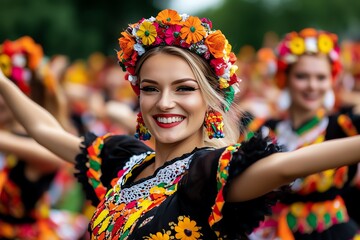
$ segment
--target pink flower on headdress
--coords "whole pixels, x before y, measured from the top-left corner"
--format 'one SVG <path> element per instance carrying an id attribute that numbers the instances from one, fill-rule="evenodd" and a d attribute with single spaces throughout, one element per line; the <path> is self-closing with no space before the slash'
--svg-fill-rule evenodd
<path id="1" fill-rule="evenodd" d="M 181 39 L 180 36 L 181 33 L 180 32 L 182 26 L 180 25 L 172 25 L 166 30 L 165 35 L 165 42 L 169 45 L 175 44 L 178 45 Z"/>
<path id="2" fill-rule="evenodd" d="M 165 33 L 163 29 L 159 25 L 159 23 L 155 22 L 152 24 L 154 25 L 156 29 L 157 35 L 153 44 L 155 45 L 159 45 L 165 40 L 163 40 L 165 37 Z"/>
<path id="3" fill-rule="evenodd" d="M 208 24 L 209 28 L 212 29 L 212 21 L 210 19 L 206 18 L 201 18 L 201 22 Z"/>

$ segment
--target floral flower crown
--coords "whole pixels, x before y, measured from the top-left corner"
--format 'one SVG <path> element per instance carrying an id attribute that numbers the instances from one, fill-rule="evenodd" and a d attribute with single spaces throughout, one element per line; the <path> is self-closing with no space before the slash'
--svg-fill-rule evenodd
<path id="1" fill-rule="evenodd" d="M 30 94 L 30 82 L 32 78 L 33 73 L 39 66 L 43 57 L 43 50 L 41 46 L 35 43 L 33 39 L 28 36 L 24 36 L 14 41 L 6 40 L 0 46 L 0 66 L 5 76 L 9 77 L 25 94 Z"/>
<path id="2" fill-rule="evenodd" d="M 138 22 L 130 25 L 126 30 L 121 33 L 122 37 L 119 38 L 120 51 L 117 52 L 119 63 L 123 70 L 127 72 L 125 79 L 130 81 L 135 93 L 139 95 L 138 77 L 135 74 L 135 67 L 138 60 L 147 50 L 157 46 L 175 46 L 186 49 L 197 54 L 209 62 L 211 67 L 218 78 L 219 84 L 219 88 L 225 92 L 225 99 L 228 104 L 227 108 L 233 101 L 235 91 L 232 85 L 239 81 L 235 73 L 238 67 L 234 64 L 236 60 L 236 56 L 231 50 L 231 46 L 226 38 L 220 30 L 213 30 L 211 20 L 204 18 L 201 19 L 195 16 L 191 16 L 184 14 L 179 14 L 176 10 L 166 9 L 158 13 L 155 18 L 142 19 Z"/>
<path id="3" fill-rule="evenodd" d="M 278 46 L 277 51 L 278 58 L 277 62 L 277 66 L 276 83 L 279 88 L 283 89 L 286 84 L 286 75 L 285 73 L 289 65 L 297 62 L 299 56 L 306 54 L 323 54 L 329 57 L 332 65 L 332 75 L 334 80 L 341 70 L 340 55 L 340 48 L 338 45 L 338 39 L 337 35 L 329 32 L 324 31 L 316 30 L 312 28 L 305 28 L 298 33 L 296 32 L 291 32 L 287 34 Z"/>

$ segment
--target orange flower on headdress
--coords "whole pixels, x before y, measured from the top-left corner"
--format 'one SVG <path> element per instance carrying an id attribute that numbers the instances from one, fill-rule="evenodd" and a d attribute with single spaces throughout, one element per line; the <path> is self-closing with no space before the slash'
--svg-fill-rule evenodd
<path id="1" fill-rule="evenodd" d="M 294 54 L 299 55 L 303 54 L 305 50 L 305 43 L 303 38 L 299 37 L 296 37 L 292 39 L 289 44 L 290 51 Z"/>
<path id="2" fill-rule="evenodd" d="M 186 43 L 189 44 L 198 42 L 203 39 L 206 35 L 206 33 L 205 28 L 200 24 L 202 23 L 200 19 L 198 17 L 190 16 L 189 17 L 184 23 L 184 25 L 182 29 L 181 30 L 181 37 L 182 39 L 186 39 Z"/>
<path id="3" fill-rule="evenodd" d="M 166 10 L 161 11 L 156 18 L 157 21 L 160 21 L 164 23 L 164 24 L 168 24 L 175 25 L 173 24 L 180 25 L 181 17 L 176 11 L 170 9 L 166 9 Z"/>
<path id="4" fill-rule="evenodd" d="M 325 54 L 329 53 L 334 47 L 334 45 L 332 39 L 326 34 L 320 34 L 318 38 L 318 45 L 319 51 Z"/>
<path id="5" fill-rule="evenodd" d="M 301 30 L 299 34 L 302 38 L 312 37 L 316 37 L 317 35 L 318 34 L 316 30 L 312 28 L 306 28 L 302 30 Z"/>
<path id="6" fill-rule="evenodd" d="M 205 40 L 205 44 L 206 44 L 208 48 L 211 53 L 216 58 L 222 58 L 224 55 L 224 51 L 226 38 L 225 37 L 220 30 L 216 30 L 216 31 L 210 34 L 209 35 Z"/>
<path id="7" fill-rule="evenodd" d="M 33 39 L 28 36 L 24 36 L 26 37 L 22 37 L 16 41 L 19 47 L 26 51 L 28 55 L 28 64 L 30 69 L 34 70 L 40 63 L 43 56 L 43 50 L 41 46 L 35 43 Z"/>
<path id="8" fill-rule="evenodd" d="M 122 32 L 121 35 L 124 37 L 119 38 L 119 44 L 121 49 L 122 49 L 121 53 L 121 57 L 125 59 L 129 58 L 132 55 L 134 47 L 135 42 L 133 38 L 126 32 Z M 120 61 L 120 58 L 119 59 Z"/>
<path id="9" fill-rule="evenodd" d="M 157 35 L 156 27 L 150 22 L 144 21 L 140 26 L 138 31 L 137 32 L 137 37 L 138 35 L 141 39 L 143 44 L 146 45 L 150 45 L 154 42 Z"/>

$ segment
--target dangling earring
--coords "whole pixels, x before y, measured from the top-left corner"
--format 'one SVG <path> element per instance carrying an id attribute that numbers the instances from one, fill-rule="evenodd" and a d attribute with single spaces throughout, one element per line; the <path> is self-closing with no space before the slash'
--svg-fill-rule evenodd
<path id="1" fill-rule="evenodd" d="M 291 99 L 289 91 L 286 87 L 285 89 L 282 90 L 278 99 L 277 104 L 278 108 L 282 111 L 284 111 L 288 109 L 290 107 L 291 103 Z"/>
<path id="2" fill-rule="evenodd" d="M 328 90 L 325 94 L 324 98 L 324 102 L 323 103 L 325 108 L 330 111 L 331 110 L 334 108 L 335 104 L 335 95 L 333 90 L 332 89 Z"/>
<path id="3" fill-rule="evenodd" d="M 145 125 L 144 121 L 142 117 L 142 113 L 140 111 L 137 115 L 137 121 L 135 137 L 140 140 L 144 140 L 145 141 L 150 139 L 151 138 L 151 134 L 147 127 Z"/>
<path id="4" fill-rule="evenodd" d="M 215 110 L 210 110 L 206 113 L 204 125 L 206 129 L 209 139 L 216 138 L 224 138 L 223 127 L 224 129 L 223 117 L 220 112 L 214 111 Z"/>

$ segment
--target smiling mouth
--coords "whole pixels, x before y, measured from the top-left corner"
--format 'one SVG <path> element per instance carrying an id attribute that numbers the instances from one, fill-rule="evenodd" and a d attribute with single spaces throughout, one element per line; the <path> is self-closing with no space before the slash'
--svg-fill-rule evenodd
<path id="1" fill-rule="evenodd" d="M 179 122 L 183 121 L 184 117 L 156 117 L 156 121 L 161 122 L 159 123 L 167 124 Z"/>
<path id="2" fill-rule="evenodd" d="M 176 126 L 180 124 L 185 118 L 186 117 L 178 116 L 165 117 L 155 116 L 154 119 L 156 123 L 159 127 L 166 128 L 171 128 Z"/>

